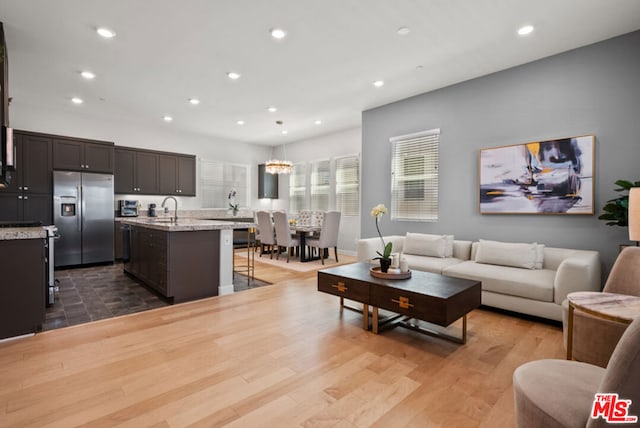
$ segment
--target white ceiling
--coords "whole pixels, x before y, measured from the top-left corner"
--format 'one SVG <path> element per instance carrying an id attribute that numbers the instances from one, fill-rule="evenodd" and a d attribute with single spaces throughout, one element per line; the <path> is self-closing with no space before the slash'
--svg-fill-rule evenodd
<path id="1" fill-rule="evenodd" d="M 30 106 L 77 111 L 92 117 L 136 121 L 145 124 L 229 139 L 274 146 L 361 125 L 361 111 L 425 92 L 640 29 L 640 0 L 236 0 L 232 1 L 212 0 L 0 0 L 0 20 L 4 22 L 10 65 L 10 92 L 14 108 L 27 111 Z M 118 34 L 110 41 L 96 36 L 95 27 L 107 26 Z M 270 28 L 283 27 L 289 34 L 282 42 L 270 38 Z M 533 24 L 536 29 L 529 37 L 519 37 L 515 31 L 524 24 Z M 92 82 L 82 79 L 78 73 L 87 68 L 98 75 Z M 230 81 L 225 74 L 233 70 L 243 75 L 238 81 Z M 81 106 L 73 105 L 69 100 L 76 95 L 86 100 Z M 408 27 L 411 33 L 402 37 L 395 32 L 401 27 Z M 373 88 L 372 82 L 381 78 L 386 83 L 381 89 Z M 196 107 L 186 101 L 193 96 L 202 102 Z M 166 113 L 174 117 L 172 124 L 161 119 Z M 266 111 L 271 104 L 280 109 L 276 114 Z M 240 119 L 247 123 L 241 127 L 235 123 Z M 276 120 L 285 121 L 283 126 L 274 125 Z M 314 125 L 316 119 L 322 119 L 323 125 Z M 280 135 L 283 128 L 290 134 Z"/>

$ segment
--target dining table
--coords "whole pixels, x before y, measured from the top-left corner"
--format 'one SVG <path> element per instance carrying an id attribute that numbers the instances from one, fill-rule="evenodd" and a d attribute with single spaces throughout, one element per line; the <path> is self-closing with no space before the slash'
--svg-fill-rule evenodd
<path id="1" fill-rule="evenodd" d="M 296 224 L 292 224 L 290 227 L 291 231 L 295 233 L 298 237 L 299 245 L 300 262 L 307 262 L 321 259 L 319 255 L 314 257 L 306 252 L 306 239 L 310 236 L 315 235 L 319 235 L 322 229 L 321 226 L 300 225 Z M 329 257 L 328 256 L 328 249 L 323 249 L 325 258 Z"/>

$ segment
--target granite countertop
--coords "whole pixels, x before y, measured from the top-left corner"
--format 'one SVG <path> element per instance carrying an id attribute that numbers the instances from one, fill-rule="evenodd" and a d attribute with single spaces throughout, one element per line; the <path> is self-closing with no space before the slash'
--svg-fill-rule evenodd
<path id="1" fill-rule="evenodd" d="M 168 218 L 163 217 L 151 218 L 144 217 L 138 218 L 125 217 L 118 220 L 122 223 L 147 228 L 171 232 L 188 231 L 213 230 L 245 229 L 251 227 L 257 227 L 256 223 L 239 222 L 212 220 L 206 220 L 190 218 L 178 218 L 177 223 L 170 222 Z"/>
<path id="2" fill-rule="evenodd" d="M 36 227 L 26 227 L 4 228 L 0 228 L 0 240 L 8 240 L 31 239 L 42 239 L 46 238 L 46 232 L 44 228 L 40 226 Z"/>

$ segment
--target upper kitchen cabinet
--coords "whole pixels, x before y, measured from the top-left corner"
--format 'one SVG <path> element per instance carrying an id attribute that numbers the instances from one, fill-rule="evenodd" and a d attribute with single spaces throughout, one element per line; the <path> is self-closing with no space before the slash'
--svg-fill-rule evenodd
<path id="1" fill-rule="evenodd" d="M 45 224 L 52 224 L 52 140 L 45 135 L 15 130 L 14 134 L 17 165 L 11 181 L 8 186 L 0 191 L 0 220 L 7 221 L 39 221 Z"/>
<path id="2" fill-rule="evenodd" d="M 278 199 L 278 174 L 271 174 L 266 172 L 265 164 L 258 165 L 258 169 L 259 167 L 258 176 L 258 198 L 261 199 L 265 198 L 272 199 Z"/>
<path id="3" fill-rule="evenodd" d="M 158 176 L 159 166 L 159 154 L 150 151 L 135 149 L 116 147 L 115 152 L 114 192 L 117 194 L 159 194 Z"/>
<path id="4" fill-rule="evenodd" d="M 53 140 L 53 168 L 57 170 L 66 170 L 90 172 L 110 173 L 114 173 L 115 155 L 113 143 L 103 142 L 95 142 L 83 140 L 71 139 L 56 139 Z"/>
<path id="5" fill-rule="evenodd" d="M 159 159 L 160 168 L 159 181 L 160 194 L 184 196 L 196 196 L 196 185 L 195 181 L 196 171 L 196 160 L 195 156 L 162 154 Z"/>

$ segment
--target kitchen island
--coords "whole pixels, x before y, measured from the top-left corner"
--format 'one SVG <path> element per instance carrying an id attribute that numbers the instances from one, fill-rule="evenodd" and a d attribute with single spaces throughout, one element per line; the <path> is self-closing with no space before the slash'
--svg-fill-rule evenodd
<path id="1" fill-rule="evenodd" d="M 11 337 L 34 333 L 40 329 L 45 317 L 45 246 L 46 232 L 43 227 L 10 227 L 0 229 L 0 269 L 2 273 L 2 279 L 0 283 L 0 340 Z"/>
<path id="2" fill-rule="evenodd" d="M 252 223 L 181 218 L 175 222 L 166 217 L 154 218 L 120 219 L 121 223 L 130 227 L 129 256 L 124 265 L 124 270 L 175 303 L 214 296 L 233 293 L 233 230 L 256 226 Z"/>

